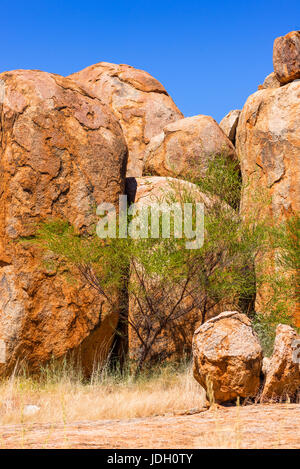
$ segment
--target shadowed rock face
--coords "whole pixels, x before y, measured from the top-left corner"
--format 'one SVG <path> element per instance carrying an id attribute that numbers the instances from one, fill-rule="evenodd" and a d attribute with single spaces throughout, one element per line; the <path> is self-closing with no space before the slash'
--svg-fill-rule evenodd
<path id="1" fill-rule="evenodd" d="M 296 398 L 300 390 L 300 337 L 292 327 L 280 324 L 276 330 L 276 335 L 272 357 L 269 361 L 265 374 L 266 375 L 265 382 L 262 394 L 262 401 L 273 400 L 285 400 L 287 397 L 292 398 Z"/>
<path id="2" fill-rule="evenodd" d="M 52 266 L 54 259 L 50 254 L 46 255 L 47 265 L 43 264 L 43 256 L 37 247 L 17 242 L 22 237 L 32 236 L 39 221 L 51 218 L 63 218 L 68 220 L 80 230 L 86 230 L 94 221 L 95 206 L 104 201 L 117 202 L 119 194 L 124 191 L 127 150 L 122 130 L 109 109 L 96 98 L 90 96 L 69 79 L 43 72 L 18 70 L 1 74 L 0 78 L 3 92 L 0 104 L 1 116 L 0 209 L 0 338 L 2 346 L 2 371 L 10 369 L 16 361 L 25 359 L 33 368 L 53 357 L 58 357 L 82 344 L 87 356 L 100 344 L 110 342 L 117 315 L 113 311 L 99 328 L 101 310 L 105 318 L 106 308 L 92 290 L 80 283 L 72 284 L 62 272 L 65 269 Z M 95 340 L 86 349 L 84 340 L 93 331 Z"/>
<path id="3" fill-rule="evenodd" d="M 262 350 L 257 338 L 251 327 L 251 322 L 246 315 L 236 312 L 223 312 L 216 317 L 211 319 L 197 329 L 195 332 L 193 340 L 194 374 L 195 379 L 205 388 L 208 394 L 212 393 L 216 402 L 225 402 L 234 400 L 238 397 L 246 398 L 255 396 L 259 390 L 262 359 Z"/>
<path id="4" fill-rule="evenodd" d="M 276 223 L 289 217 L 294 214 L 299 213 L 300 207 L 300 128 L 299 124 L 300 118 L 300 81 L 295 81 L 279 88 L 260 90 L 249 97 L 241 113 L 237 130 L 236 143 L 237 152 L 240 160 L 242 175 L 244 186 L 241 203 L 241 215 L 252 219 L 261 220 L 267 215 Z M 296 322 L 300 325 L 299 309 L 294 312 Z M 260 302 L 260 290 L 256 299 Z"/>
<path id="5" fill-rule="evenodd" d="M 300 78 L 300 31 L 292 31 L 286 35 L 276 38 L 274 42 L 273 53 L 273 60 L 274 70 L 279 81 L 283 85 L 292 81 Z"/>
<path id="6" fill-rule="evenodd" d="M 166 176 L 190 178 L 197 177 L 204 177 L 210 160 L 212 159 L 214 155 L 223 153 L 227 155 L 231 158 L 236 158 L 234 147 L 230 141 L 213 118 L 209 116 L 200 115 L 179 120 L 164 127 L 162 133 L 153 137 L 147 147 L 145 154 L 145 164 L 144 175 Z"/>
<path id="7" fill-rule="evenodd" d="M 99 98 L 111 108 L 121 125 L 128 145 L 129 153 L 127 172 L 127 177 L 137 177 L 142 176 L 143 168 L 143 160 L 145 148 L 150 139 L 161 132 L 164 126 L 183 117 L 164 87 L 158 81 L 145 71 L 139 70 L 127 65 L 117 65 L 104 62 L 100 62 L 70 76 L 74 80 Z"/>

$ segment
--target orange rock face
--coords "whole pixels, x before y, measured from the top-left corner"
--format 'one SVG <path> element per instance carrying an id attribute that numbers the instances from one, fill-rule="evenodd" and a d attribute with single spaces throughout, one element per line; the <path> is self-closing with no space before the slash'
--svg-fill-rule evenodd
<path id="1" fill-rule="evenodd" d="M 273 400 L 277 400 L 289 398 L 297 398 L 297 393 L 300 393 L 300 337 L 292 327 L 280 324 L 276 330 L 276 335 L 273 353 L 266 370 L 266 377 L 261 399 L 262 401 Z"/>
<path id="2" fill-rule="evenodd" d="M 223 312 L 216 317 L 211 319 L 197 329 L 194 334 L 193 343 L 194 369 L 194 377 L 207 392 L 212 394 L 216 402 L 221 402 L 231 401 L 239 397 L 245 398 L 255 396 L 259 390 L 262 359 L 262 350 L 257 338 L 251 327 L 251 323 L 249 319 L 246 315 L 236 312 Z"/>
<path id="3" fill-rule="evenodd" d="M 43 72 L 19 70 L 0 74 L 2 94 L 0 105 L 1 112 L 0 213 L 0 326 L 1 360 L 0 371 L 7 371 L 18 361 L 25 361 L 34 367 L 81 345 L 90 361 L 92 353 L 103 344 L 104 350 L 111 340 L 117 319 L 117 312 L 109 313 L 110 318 L 105 316 L 105 307 L 93 291 L 79 282 L 75 284 L 69 281 L 61 268 L 54 266 L 52 255 L 47 255 L 47 265 L 43 264 L 43 256 L 37 247 L 19 242 L 22 237 L 29 237 L 34 234 L 37 222 L 45 219 L 61 217 L 68 220 L 80 230 L 88 228 L 95 220 L 95 207 L 102 201 L 117 202 L 118 196 L 124 189 L 127 149 L 122 130 L 109 109 L 96 98 L 90 96 L 69 79 Z M 90 340 L 91 331 L 95 340 Z M 88 347 L 85 341 L 89 337 Z M 103 314 L 100 322 L 101 310 Z"/>
<path id="4" fill-rule="evenodd" d="M 300 211 L 300 129 L 299 125 L 300 115 L 300 82 L 295 81 L 280 88 L 260 90 L 249 97 L 241 113 L 237 130 L 236 146 L 240 161 L 244 187 L 241 203 L 241 213 L 245 216 L 252 217 L 257 220 L 262 219 L 267 215 L 276 223 Z M 296 309 L 295 316 L 296 321 L 300 326 L 300 316 Z"/>
<path id="5" fill-rule="evenodd" d="M 146 149 L 145 156 L 145 167 L 144 171 L 145 175 L 168 176 L 190 178 L 194 176 L 204 176 L 210 160 L 214 155 L 224 153 L 230 157 L 235 158 L 235 151 L 233 145 L 213 118 L 209 116 L 200 115 L 179 120 L 164 127 L 163 132 L 152 138 Z"/>
<path id="6" fill-rule="evenodd" d="M 274 42 L 273 55 L 273 60 L 274 70 L 276 74 L 277 78 L 281 84 L 285 84 L 300 78 L 300 31 L 292 31 L 286 35 L 276 38 Z"/>
<path id="7" fill-rule="evenodd" d="M 161 132 L 164 126 L 183 117 L 164 87 L 158 81 L 145 71 L 139 70 L 127 65 L 118 65 L 102 62 L 69 76 L 87 90 L 91 91 L 111 108 L 121 125 L 126 139 L 129 151 L 127 174 L 130 178 L 142 176 L 144 151 L 147 144 L 153 136 Z"/>

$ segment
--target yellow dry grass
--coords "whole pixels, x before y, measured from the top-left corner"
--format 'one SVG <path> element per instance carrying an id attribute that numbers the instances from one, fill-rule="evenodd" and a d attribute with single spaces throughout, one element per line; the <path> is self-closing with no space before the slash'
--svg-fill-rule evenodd
<path id="1" fill-rule="evenodd" d="M 177 370 L 171 367 L 164 368 L 159 371 L 141 378 L 135 383 L 129 373 L 125 376 L 112 375 L 105 372 L 95 373 L 90 382 L 86 383 L 79 374 L 67 367 L 63 372 L 48 368 L 38 380 L 29 377 L 15 376 L 0 382 L 0 425 L 7 424 L 42 423 L 68 423 L 86 420 L 119 419 L 151 416 L 183 411 L 202 407 L 206 399 L 203 390 L 194 379 L 192 375 L 191 366 Z M 38 406 L 40 409 L 32 415 L 27 415 L 28 405 Z"/>

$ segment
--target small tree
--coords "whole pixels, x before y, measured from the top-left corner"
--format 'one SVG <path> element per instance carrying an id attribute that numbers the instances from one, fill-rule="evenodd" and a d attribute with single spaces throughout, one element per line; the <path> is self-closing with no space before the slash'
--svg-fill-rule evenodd
<path id="1" fill-rule="evenodd" d="M 112 309 L 117 309 L 116 292 L 128 288 L 129 296 L 134 299 L 137 306 L 136 314 L 129 314 L 126 301 L 118 303 L 120 320 L 133 330 L 139 342 L 139 352 L 136 358 L 136 375 L 141 371 L 147 359 L 154 358 L 153 351 L 155 345 L 166 329 L 174 329 L 192 314 L 197 315 L 199 321 L 203 323 L 209 316 L 211 311 L 225 299 L 234 300 L 241 310 L 247 312 L 255 291 L 255 277 L 253 267 L 253 256 L 259 240 L 258 230 L 242 229 L 237 216 L 233 216 L 232 212 L 218 202 L 205 218 L 206 239 L 202 248 L 188 251 L 185 246 L 186 239 L 164 238 L 135 240 L 127 239 L 99 239 L 95 234 L 81 235 L 74 228 L 64 221 L 49 221 L 40 225 L 34 242 L 58 255 L 64 262 L 63 269 L 70 265 L 75 266 L 79 274 L 87 284 L 96 290 Z"/>

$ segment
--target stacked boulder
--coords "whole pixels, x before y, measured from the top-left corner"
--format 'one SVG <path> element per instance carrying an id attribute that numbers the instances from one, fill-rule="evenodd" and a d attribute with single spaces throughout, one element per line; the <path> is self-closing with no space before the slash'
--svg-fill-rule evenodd
<path id="1" fill-rule="evenodd" d="M 232 143 L 212 117 L 203 115 L 196 116 L 183 119 L 177 121 L 164 127 L 162 132 L 151 139 L 146 149 L 144 159 L 144 174 L 146 175 L 178 177 L 192 180 L 205 177 L 208 166 L 214 155 L 221 154 L 228 158 L 237 159 L 234 147 Z"/>
<path id="2" fill-rule="evenodd" d="M 274 69 L 276 76 L 281 85 L 284 85 L 293 81 L 300 78 L 300 31 L 292 31 L 286 35 L 281 37 L 276 38 L 274 42 L 273 57 L 273 61 Z"/>

